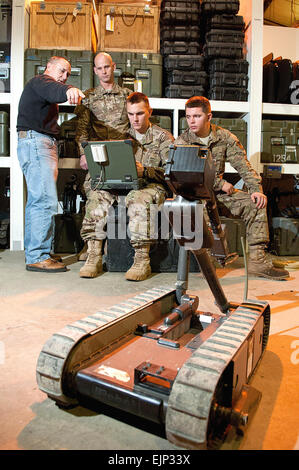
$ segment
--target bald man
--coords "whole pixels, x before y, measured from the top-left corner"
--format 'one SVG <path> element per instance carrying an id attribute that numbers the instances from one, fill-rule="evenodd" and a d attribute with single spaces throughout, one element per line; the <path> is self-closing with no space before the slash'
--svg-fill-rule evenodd
<path id="1" fill-rule="evenodd" d="M 58 171 L 58 156 L 56 139 L 59 132 L 57 103 L 63 103 L 67 101 L 73 105 L 77 105 L 84 96 L 82 91 L 70 85 L 65 84 L 71 72 L 71 65 L 65 58 L 54 56 L 49 59 L 43 74 L 33 77 L 25 86 L 19 102 L 19 109 L 17 121 L 18 141 L 18 157 L 20 165 L 26 180 L 27 188 L 27 200 L 25 212 L 25 234 L 24 238 L 26 269 L 30 271 L 55 273 L 67 271 L 65 265 L 51 257 L 50 253 L 54 232 L 54 216 L 57 212 L 57 204 L 58 206 L 56 183 Z"/>
<path id="2" fill-rule="evenodd" d="M 97 76 L 100 82 L 98 86 L 84 92 L 86 97 L 79 106 L 75 109 L 78 119 L 76 138 L 80 153 L 80 165 L 82 169 L 88 169 L 84 152 L 80 142 L 94 140 L 120 140 L 125 139 L 129 128 L 129 121 L 126 108 L 126 98 L 132 91 L 121 87 L 114 82 L 114 73 L 116 66 L 109 54 L 100 52 L 96 55 L 94 61 L 94 72 Z M 100 201 L 100 191 L 91 189 L 91 182 L 89 173 L 87 173 L 84 186 L 87 199 L 86 206 L 86 211 L 81 230 L 81 236 L 87 245 L 87 253 L 85 257 L 86 261 L 84 266 L 80 270 L 80 277 L 93 278 L 97 276 L 102 270 L 102 268 L 99 254 L 100 246 L 97 235 L 97 219 L 94 213 L 94 208 L 98 206 Z"/>

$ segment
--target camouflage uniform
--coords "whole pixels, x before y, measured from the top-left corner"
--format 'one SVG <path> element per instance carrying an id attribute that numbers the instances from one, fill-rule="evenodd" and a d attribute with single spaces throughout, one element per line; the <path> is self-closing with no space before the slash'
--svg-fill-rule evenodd
<path id="1" fill-rule="evenodd" d="M 129 128 L 129 122 L 126 109 L 126 98 L 132 91 L 121 87 L 114 83 L 112 89 L 106 90 L 100 85 L 95 88 L 84 91 L 85 97 L 80 105 L 76 107 L 75 112 L 78 117 L 78 121 L 76 135 L 76 140 L 81 155 L 85 154 L 80 142 L 91 140 L 119 140 L 124 139 Z M 92 190 L 91 185 L 91 181 L 89 173 L 87 173 L 84 184 L 84 188 L 87 198 L 86 207 L 86 211 L 81 230 L 81 235 L 83 240 L 98 239 L 102 231 L 102 212 L 100 208 L 104 200 L 104 207 L 112 204 L 117 196 L 109 193 L 104 195 L 105 191 Z"/>
<path id="2" fill-rule="evenodd" d="M 216 173 L 214 189 L 220 209 L 222 204 L 235 216 L 241 217 L 246 226 L 246 233 L 248 245 L 258 245 L 262 243 L 268 243 L 269 237 L 267 214 L 266 208 L 262 209 L 257 209 L 249 196 L 255 192 L 262 192 L 261 179 L 251 166 L 247 159 L 245 150 L 237 138 L 229 131 L 211 123 L 211 130 L 207 146 L 211 151 L 215 167 Z M 233 193 L 229 195 L 221 191 L 223 185 L 225 181 L 223 177 L 226 162 L 229 162 L 238 173 L 243 180 L 249 192 L 246 192 L 235 189 Z M 200 138 L 193 133 L 189 128 L 175 140 L 175 144 L 188 144 L 201 143 Z"/>
<path id="3" fill-rule="evenodd" d="M 119 140 L 123 139 L 129 127 L 129 122 L 126 109 L 126 98 L 132 91 L 126 88 L 122 88 L 118 85 L 114 83 L 112 89 L 106 90 L 100 85 L 95 88 L 84 91 L 85 97 L 80 105 L 76 107 L 75 112 L 78 116 L 78 120 L 76 138 L 80 151 L 80 155 L 85 154 L 81 144 L 82 141 L 93 140 Z"/>
<path id="4" fill-rule="evenodd" d="M 126 204 L 128 208 L 129 222 L 129 227 L 132 245 L 137 246 L 141 241 L 143 245 L 152 243 L 152 239 L 149 228 L 153 226 L 150 220 L 150 207 L 153 203 L 160 207 L 164 203 L 168 190 L 164 180 L 164 169 L 168 156 L 169 146 L 174 140 L 172 135 L 167 131 L 154 124 L 148 128 L 140 142 L 135 139 L 135 132 L 131 127 L 127 136 L 134 138 L 134 149 L 136 161 L 141 163 L 145 168 L 144 177 L 147 185 L 142 189 L 130 191 L 126 198 Z"/>
<path id="5" fill-rule="evenodd" d="M 129 221 L 129 227 L 132 245 L 136 247 L 140 244 L 150 244 L 152 240 L 150 232 L 150 208 L 151 204 L 155 204 L 159 206 L 163 203 L 167 194 L 167 189 L 164 182 L 164 168 L 168 155 L 169 146 L 173 141 L 173 136 L 167 131 L 156 125 L 151 125 L 140 142 L 135 139 L 135 131 L 130 128 L 125 137 L 133 139 L 133 145 L 136 161 L 141 162 L 145 169 L 144 179 L 146 184 L 142 189 L 130 191 L 126 197 L 126 205 L 128 209 Z M 88 193 L 88 203 L 86 206 L 86 212 L 81 231 L 81 236 L 86 241 L 92 239 L 103 240 L 106 236 L 106 226 L 108 211 L 113 204 L 119 201 L 119 197 L 116 191 L 112 191 L 98 190 L 94 191 L 90 190 Z"/>

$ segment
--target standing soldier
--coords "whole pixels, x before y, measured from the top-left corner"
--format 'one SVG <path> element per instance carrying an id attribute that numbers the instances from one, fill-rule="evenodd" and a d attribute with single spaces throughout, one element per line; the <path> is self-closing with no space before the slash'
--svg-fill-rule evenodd
<path id="1" fill-rule="evenodd" d="M 185 107 L 188 129 L 176 139 L 175 144 L 203 144 L 210 149 L 215 166 L 216 174 L 214 185 L 214 189 L 219 206 L 223 205 L 234 215 L 242 218 L 246 226 L 246 233 L 249 249 L 249 257 L 248 270 L 250 274 L 276 280 L 288 279 L 289 274 L 286 270 L 273 267 L 272 260 L 265 250 L 269 240 L 268 222 L 266 209 L 267 199 L 262 190 L 261 179 L 254 170 L 247 159 L 245 150 L 235 136 L 227 130 L 210 123 L 212 116 L 210 102 L 206 97 L 194 96 L 187 101 Z M 230 163 L 239 174 L 248 189 L 248 192 L 240 191 L 234 188 L 234 186 L 223 178 L 226 161 Z"/>
<path id="2" fill-rule="evenodd" d="M 94 71 L 99 79 L 100 84 L 95 88 L 90 89 L 85 92 L 86 99 L 75 109 L 78 119 L 76 138 L 80 153 L 80 164 L 81 168 L 87 170 L 87 164 L 81 142 L 93 140 L 120 140 L 124 138 L 129 127 L 129 122 L 126 109 L 126 98 L 132 91 L 121 87 L 114 82 L 114 73 L 116 65 L 112 60 L 111 56 L 106 53 L 99 53 L 95 56 L 94 63 Z M 85 256 L 86 262 L 80 271 L 80 277 L 96 277 L 98 273 L 102 271 L 102 266 L 99 260 L 99 246 L 97 232 L 97 216 L 93 213 L 102 201 L 100 191 L 91 189 L 91 181 L 89 173 L 87 173 L 84 185 L 84 189 L 87 197 L 86 206 L 86 211 L 81 230 L 81 237 L 87 245 L 87 256 Z M 84 259 L 84 255 L 82 256 L 78 259 Z"/>

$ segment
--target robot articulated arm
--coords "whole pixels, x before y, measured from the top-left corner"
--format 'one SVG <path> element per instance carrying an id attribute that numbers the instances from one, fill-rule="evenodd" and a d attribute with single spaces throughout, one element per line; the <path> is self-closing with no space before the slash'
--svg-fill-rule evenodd
<path id="1" fill-rule="evenodd" d="M 207 148 L 195 145 L 171 145 L 165 171 L 165 180 L 176 197 L 172 199 L 167 199 L 164 204 L 164 210 L 173 228 L 173 234 L 180 246 L 180 254 L 178 266 L 177 296 L 179 297 L 185 293 L 187 286 L 188 262 L 189 250 L 193 253 L 210 287 L 218 306 L 222 312 L 226 312 L 230 306 L 223 292 L 207 250 L 209 249 L 219 262 L 223 265 L 235 258 L 237 254 L 230 254 L 228 248 L 226 237 L 221 225 L 213 189 L 213 185 L 215 177 L 215 170 L 211 154 Z M 204 212 L 204 205 L 206 210 L 206 216 Z"/>

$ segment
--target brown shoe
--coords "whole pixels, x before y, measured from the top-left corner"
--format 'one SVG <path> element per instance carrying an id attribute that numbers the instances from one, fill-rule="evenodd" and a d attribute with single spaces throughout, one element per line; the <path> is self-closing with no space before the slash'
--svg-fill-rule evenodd
<path id="1" fill-rule="evenodd" d="M 33 264 L 30 264 L 26 265 L 26 270 L 30 271 L 41 272 L 47 272 L 51 273 L 58 272 L 63 272 L 67 271 L 67 270 L 66 266 L 62 263 L 57 261 L 50 258 L 47 259 Z"/>

